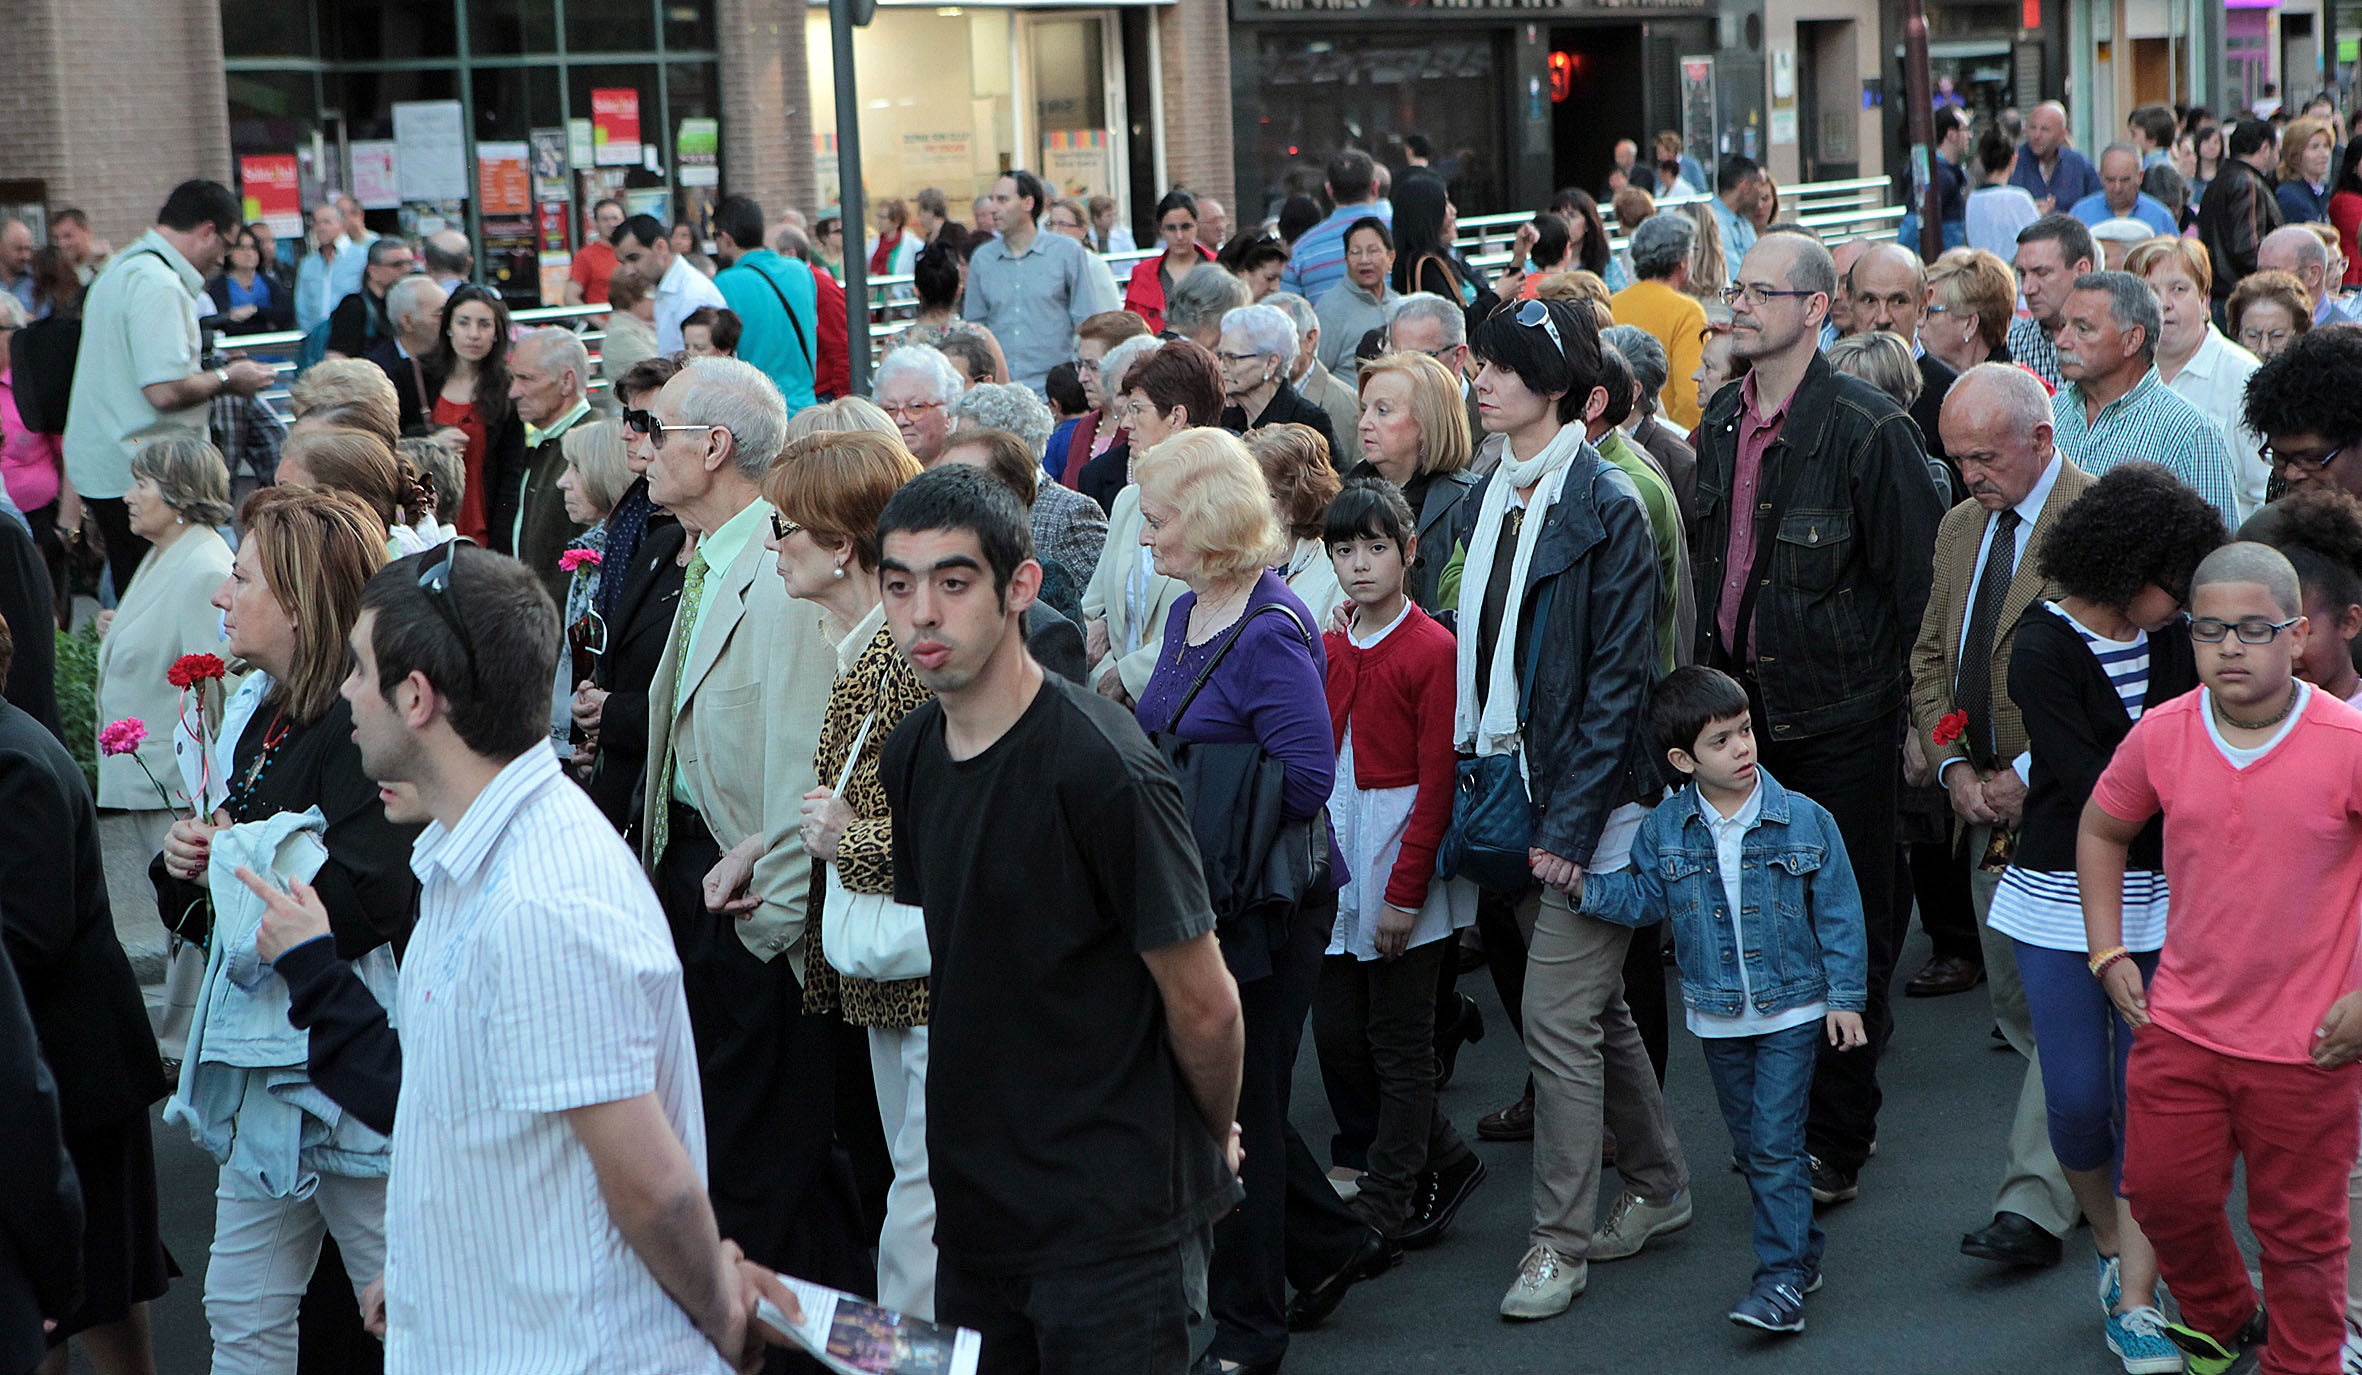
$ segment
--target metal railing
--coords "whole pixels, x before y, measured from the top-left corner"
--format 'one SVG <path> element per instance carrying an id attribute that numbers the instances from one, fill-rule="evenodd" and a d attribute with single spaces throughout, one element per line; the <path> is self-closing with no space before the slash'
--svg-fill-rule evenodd
<path id="1" fill-rule="evenodd" d="M 1885 177 L 1868 177 L 1781 187 L 1781 217 L 1807 226 L 1829 246 L 1855 239 L 1891 237 L 1906 211 L 1887 202 L 1893 184 Z M 1517 228 L 1534 218 L 1530 210 L 1460 218 L 1455 248 L 1475 266 L 1492 270 L 1507 264 Z M 914 279 L 909 273 L 870 278 L 869 330 L 873 364 L 890 338 L 917 318 Z M 287 413 L 286 382 L 293 376 L 295 354 L 304 336 L 297 331 L 222 337 L 221 347 L 269 362 L 282 379 L 261 397 L 283 416 Z M 520 328 L 574 325 L 593 358 L 592 395 L 604 393 L 606 380 L 597 376 L 606 307 L 587 305 L 522 309 L 511 317 Z M 1151 248 L 1101 256 L 1121 291 L 1136 263 L 1158 257 L 1162 249 Z M 1708 196 L 1658 198 L 1658 209 L 1671 209 L 1708 200 Z M 1625 252 L 1629 239 L 1619 230 L 1610 230 L 1611 251 Z"/>

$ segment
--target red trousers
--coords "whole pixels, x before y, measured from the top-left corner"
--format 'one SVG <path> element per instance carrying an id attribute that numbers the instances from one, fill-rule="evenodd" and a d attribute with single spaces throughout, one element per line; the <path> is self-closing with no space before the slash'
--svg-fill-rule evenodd
<path id="1" fill-rule="evenodd" d="M 2160 1268 L 2188 1325 L 2228 1343 L 2253 1314 L 2257 1302 L 2226 1213 L 2234 1156 L 2245 1160 L 2249 1222 L 2260 1246 L 2270 1334 L 2259 1368 L 2270 1375 L 2337 1375 L 2344 1328 L 2348 1234 L 2346 1182 L 2362 1135 L 2362 1064 L 2329 1069 L 2235 1058 L 2206 1049 L 2153 1024 L 2139 1031 L 2129 1057 L 2123 1188 L 2135 1218 L 2158 1253 Z"/>

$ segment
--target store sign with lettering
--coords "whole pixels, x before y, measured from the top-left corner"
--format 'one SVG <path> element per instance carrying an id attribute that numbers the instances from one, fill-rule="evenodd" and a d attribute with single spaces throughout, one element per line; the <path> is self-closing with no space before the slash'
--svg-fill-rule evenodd
<path id="1" fill-rule="evenodd" d="M 1485 13 L 1635 11 L 1698 11 L 1708 7 L 1702 0 L 1551 0 L 1236 0 L 1234 14 L 1241 19 L 1277 16 L 1347 13 L 1415 18 L 1419 14 L 1458 15 Z"/>

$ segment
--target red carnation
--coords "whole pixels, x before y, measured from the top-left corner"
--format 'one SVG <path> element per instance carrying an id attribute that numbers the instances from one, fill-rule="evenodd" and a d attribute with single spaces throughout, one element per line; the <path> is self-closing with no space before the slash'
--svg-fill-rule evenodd
<path id="1" fill-rule="evenodd" d="M 1964 709 L 1955 709 L 1942 717 L 1930 733 L 1931 741 L 1940 746 L 1952 744 L 1962 736 L 1968 725 L 1968 715 Z"/>
<path id="2" fill-rule="evenodd" d="M 212 654 L 190 654 L 182 656 L 174 662 L 168 671 L 168 682 L 177 688 L 187 689 L 207 680 L 226 680 L 226 666 L 221 658 Z"/>

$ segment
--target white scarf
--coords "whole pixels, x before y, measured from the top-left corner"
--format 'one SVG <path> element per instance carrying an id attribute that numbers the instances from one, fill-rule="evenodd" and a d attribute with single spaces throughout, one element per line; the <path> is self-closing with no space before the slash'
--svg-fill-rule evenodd
<path id="1" fill-rule="evenodd" d="M 1458 606 L 1456 746 L 1481 756 L 1513 752 L 1519 745 L 1519 691 L 1515 667 L 1518 629 L 1533 553 L 1548 511 L 1558 498 L 1566 470 L 1585 443 L 1582 427 L 1567 424 L 1532 459 L 1518 460 L 1507 447 L 1487 489 L 1472 541 L 1464 556 Z M 1518 540 L 1491 663 L 1487 666 L 1481 718 L 1477 706 L 1477 641 L 1486 592 L 1490 584 L 1500 531 L 1514 493 L 1532 486 Z"/>

